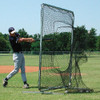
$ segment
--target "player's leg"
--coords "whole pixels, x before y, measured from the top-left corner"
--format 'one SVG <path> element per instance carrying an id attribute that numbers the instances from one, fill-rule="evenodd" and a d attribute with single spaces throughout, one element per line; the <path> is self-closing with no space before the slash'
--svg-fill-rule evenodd
<path id="1" fill-rule="evenodd" d="M 19 61 L 21 60 L 19 54 L 18 53 L 14 53 L 13 56 L 14 66 L 14 70 L 7 75 L 7 76 L 3 81 L 3 86 L 6 87 L 8 83 L 8 80 L 14 76 L 19 70 L 21 62 Z"/>
<path id="2" fill-rule="evenodd" d="M 27 84 L 27 82 L 25 70 L 25 61 L 24 56 L 25 55 L 21 54 L 22 59 L 20 60 L 22 60 L 21 65 L 21 74 L 24 85 L 23 88 L 29 88 L 29 84 Z"/>

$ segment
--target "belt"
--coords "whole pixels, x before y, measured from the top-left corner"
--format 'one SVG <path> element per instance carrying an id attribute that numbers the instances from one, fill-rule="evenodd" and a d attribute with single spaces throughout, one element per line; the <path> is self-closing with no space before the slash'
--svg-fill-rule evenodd
<path id="1" fill-rule="evenodd" d="M 12 52 L 15 53 L 24 53 L 21 51 L 17 52 Z"/>

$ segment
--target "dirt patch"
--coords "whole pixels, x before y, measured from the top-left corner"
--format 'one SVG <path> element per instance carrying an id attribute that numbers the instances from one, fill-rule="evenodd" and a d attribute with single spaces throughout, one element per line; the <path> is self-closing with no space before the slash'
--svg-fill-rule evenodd
<path id="1" fill-rule="evenodd" d="M 14 66 L 0 66 L 0 73 L 10 73 L 14 68 Z M 39 70 L 39 68 L 37 67 L 30 67 L 26 66 L 25 68 L 26 72 L 35 72 Z M 18 71 L 21 72 L 21 70 Z"/>
<path id="2" fill-rule="evenodd" d="M 0 66 L 0 73 L 10 73 L 14 68 L 14 66 Z M 26 66 L 25 69 L 26 72 L 35 72 L 39 71 L 39 67 L 37 66 Z M 44 70 L 53 69 L 55 67 L 43 67 L 40 69 Z M 21 72 L 21 70 L 18 71 Z"/>
<path id="3" fill-rule="evenodd" d="M 0 66 L 0 73 L 10 73 L 14 68 L 14 66 Z M 25 69 L 26 73 L 32 72 L 36 72 L 39 71 L 39 67 L 37 66 L 26 66 Z M 51 69 L 58 68 L 60 67 L 42 67 L 41 70 L 46 70 Z M 82 74 L 78 73 L 72 73 L 72 76 L 77 75 L 86 75 L 86 73 L 80 73 Z M 49 73 L 49 75 L 52 74 L 50 75 L 55 75 L 59 76 L 61 74 L 53 73 Z M 62 76 L 68 76 L 70 74 L 68 73 L 63 73 Z M 21 70 L 18 71 L 21 72 Z"/>

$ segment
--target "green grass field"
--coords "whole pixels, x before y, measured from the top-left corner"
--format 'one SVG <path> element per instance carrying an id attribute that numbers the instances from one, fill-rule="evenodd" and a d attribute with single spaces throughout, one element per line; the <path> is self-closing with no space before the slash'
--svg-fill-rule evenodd
<path id="1" fill-rule="evenodd" d="M 38 91 L 38 72 L 26 73 L 28 82 L 30 84 L 30 88 L 28 89 L 23 89 L 23 84 L 22 82 L 20 73 L 16 74 L 9 82 L 8 86 L 5 89 L 2 85 L 2 79 L 8 74 L 0 74 L 0 100 L 100 100 L 100 55 L 96 53 L 97 54 L 90 54 L 89 58 L 87 63 L 84 63 L 80 66 L 81 72 L 87 74 L 82 76 L 84 82 L 89 88 L 94 89 L 94 93 L 70 93 L 63 95 L 62 94 L 56 95 L 49 94 L 31 93 L 22 93 L 25 91 Z M 26 66 L 38 66 L 39 62 L 39 56 L 37 55 L 25 55 Z M 8 56 L 0 55 L 0 65 L 13 65 L 12 56 L 13 55 Z"/>

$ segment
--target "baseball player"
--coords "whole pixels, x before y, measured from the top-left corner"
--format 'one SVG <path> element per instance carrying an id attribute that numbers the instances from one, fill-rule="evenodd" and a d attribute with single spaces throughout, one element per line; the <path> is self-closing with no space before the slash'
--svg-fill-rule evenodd
<path id="1" fill-rule="evenodd" d="M 24 85 L 23 88 L 29 88 L 29 84 L 27 82 L 25 71 L 25 63 L 24 56 L 22 52 L 22 48 L 20 43 L 23 42 L 30 42 L 31 43 L 36 41 L 32 38 L 20 38 L 20 35 L 17 33 L 16 33 L 14 28 L 12 27 L 11 27 L 8 29 L 9 33 L 9 39 L 11 46 L 13 50 L 13 56 L 14 66 L 14 70 L 8 74 L 4 80 L 3 81 L 3 87 L 6 87 L 8 83 L 8 80 L 14 76 L 19 70 L 20 67 L 21 69 L 21 74 Z"/>

